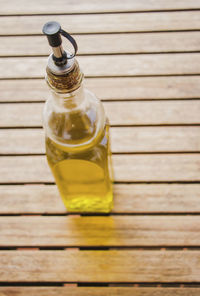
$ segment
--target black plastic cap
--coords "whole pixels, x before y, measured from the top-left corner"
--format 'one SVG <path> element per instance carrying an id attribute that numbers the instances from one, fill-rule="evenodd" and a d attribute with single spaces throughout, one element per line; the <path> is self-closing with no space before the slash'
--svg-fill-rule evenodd
<path id="1" fill-rule="evenodd" d="M 62 42 L 62 40 L 60 34 L 61 27 L 59 23 L 54 21 L 49 21 L 51 22 L 47 22 L 43 27 L 42 32 L 47 36 L 48 40 L 50 46 L 55 47 L 60 46 Z"/>

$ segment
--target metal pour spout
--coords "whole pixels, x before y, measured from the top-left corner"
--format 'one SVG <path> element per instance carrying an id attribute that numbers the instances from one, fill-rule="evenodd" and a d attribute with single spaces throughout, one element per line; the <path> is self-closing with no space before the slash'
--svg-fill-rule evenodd
<path id="1" fill-rule="evenodd" d="M 48 22 L 44 25 L 42 30 L 43 32 L 47 37 L 49 44 L 52 48 L 53 54 L 53 58 L 54 62 L 58 65 L 62 65 L 66 64 L 67 60 L 67 56 L 65 51 L 63 49 L 62 44 L 61 31 L 61 27 L 59 23 L 54 21 L 49 21 L 51 22 Z"/>

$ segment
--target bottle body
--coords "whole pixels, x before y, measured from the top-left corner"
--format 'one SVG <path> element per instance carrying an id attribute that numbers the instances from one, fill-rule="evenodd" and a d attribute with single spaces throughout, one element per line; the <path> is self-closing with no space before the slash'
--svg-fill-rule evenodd
<path id="1" fill-rule="evenodd" d="M 113 192 L 112 188 L 113 178 L 109 130 L 109 123 L 101 103 L 92 93 L 80 86 L 76 91 L 66 94 L 59 94 L 52 91 L 52 96 L 45 104 L 43 121 L 46 135 L 45 138 L 47 160 L 51 169 L 61 196 L 68 211 L 73 212 L 108 212 L 112 209 L 113 197 Z"/>

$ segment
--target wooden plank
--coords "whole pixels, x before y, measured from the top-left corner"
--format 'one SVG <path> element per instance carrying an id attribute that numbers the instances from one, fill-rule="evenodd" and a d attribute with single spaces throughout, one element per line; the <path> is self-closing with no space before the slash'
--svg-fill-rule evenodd
<path id="1" fill-rule="evenodd" d="M 44 131 L 41 129 L 1 129 L 0 132 L 0 154 L 30 154 L 45 153 L 44 136 Z M 15 145 L 12 144 L 15 143 Z"/>
<path id="2" fill-rule="evenodd" d="M 112 152 L 115 153 L 127 153 L 160 152 L 196 152 L 200 150 L 200 140 L 199 136 L 200 132 L 200 127 L 196 126 L 190 126 L 180 127 L 172 126 L 164 127 L 157 126 L 153 127 L 111 127 L 110 131 Z M 40 129 L 33 129 L 0 129 L 0 154 L 6 155 L 9 154 L 38 154 L 45 153 L 44 137 L 44 130 Z"/>
<path id="3" fill-rule="evenodd" d="M 185 0 L 179 0 L 175 1 L 171 0 L 167 1 L 160 0 L 156 1 L 144 1 L 138 0 L 134 1 L 128 0 L 123 1 L 123 3 L 120 1 L 115 1 L 113 6 L 113 0 L 105 1 L 107 0 L 102 0 L 100 5 L 98 1 L 89 1 L 89 0 L 82 2 L 78 0 L 73 1 L 69 1 L 59 0 L 55 3 L 44 0 L 40 1 L 39 0 L 35 1 L 27 6 L 25 0 L 19 0 L 18 5 L 12 6 L 9 2 L 1 0 L 2 4 L 1 15 L 12 14 L 46 14 L 51 13 L 55 14 L 70 13 L 80 13 L 113 12 L 136 11 L 168 10 L 189 9 L 198 9 L 200 6 L 200 0 L 190 0 L 189 2 Z"/>
<path id="4" fill-rule="evenodd" d="M 142 38 L 137 38 L 137 36 L 141 37 L 140 35 L 136 35 L 134 38 L 134 34 L 104 34 L 100 35 L 80 35 L 72 36 L 77 40 L 79 50 L 78 51 L 79 54 L 91 54 L 122 53 L 131 53 L 134 51 L 133 48 L 134 42 L 136 41 L 138 44 L 138 50 L 140 46 L 139 43 L 142 41 L 138 40 L 138 41 L 135 40 Z M 24 56 L 48 55 L 51 53 L 51 49 L 45 37 L 43 36 L 19 36 L 9 37 L 5 36 L 0 38 L 0 55 L 5 56 L 13 56 L 26 55 Z M 64 46 L 66 46 L 67 41 L 63 40 Z M 194 43 L 192 36 L 191 37 L 191 42 Z M 191 33 L 196 33 L 195 31 Z"/>
<path id="5" fill-rule="evenodd" d="M 200 101 L 193 100 L 183 101 L 149 101 L 105 102 L 103 104 L 111 125 L 162 125 L 185 124 L 200 124 L 200 119 L 199 115 L 200 111 Z M 44 103 L 23 103 L 19 104 L 11 103 L 6 103 L 1 105 L 0 112 L 0 127 L 41 127 L 42 123 L 42 111 L 44 107 Z"/>
<path id="6" fill-rule="evenodd" d="M 117 1 L 113 7 L 113 1 L 111 0 L 107 1 L 103 0 L 100 6 L 97 1 L 84 1 L 84 3 L 78 0 L 72 1 L 66 0 L 68 1 L 59 0 L 55 3 L 49 3 L 45 0 L 39 1 L 35 1 L 34 6 L 31 2 L 28 8 L 24 0 L 19 0 L 18 7 L 14 7 L 3 1 L 3 8 L 1 12 L 2 15 L 11 14 L 35 14 L 62 13 L 60 14 L 67 13 L 69 14 L 74 13 L 109 12 L 113 12 L 130 11 L 137 9 L 137 7 L 144 7 L 140 5 L 138 0 L 135 4 L 130 0 L 125 0 L 123 4 L 119 1 Z M 184 7 L 188 7 L 185 2 L 182 6 L 180 3 L 178 4 L 181 8 Z M 193 2 L 189 7 L 197 7 Z M 175 5 L 171 4 L 172 8 Z M 158 5 L 161 6 L 161 3 Z"/>
<path id="7" fill-rule="evenodd" d="M 112 127 L 110 131 L 111 139 L 111 146 L 113 152 L 120 152 L 122 153 L 126 152 L 130 153 L 139 152 L 181 152 L 192 151 L 196 152 L 200 150 L 200 128 L 196 126 L 197 127 L 177 127 L 173 126 L 169 127 L 162 127 L 156 126 L 158 127 Z M 0 143 L 1 141 L 1 129 L 0 131 Z M 8 140 L 7 143 L 7 150 L 8 148 Z M 5 153 L 6 151 L 6 144 L 5 146 Z"/>
<path id="8" fill-rule="evenodd" d="M 91 246 L 100 247 L 125 247 L 154 246 L 158 247 L 165 246 L 183 246 L 187 247 L 192 246 L 200 247 L 200 238 L 199 234 L 200 230 L 200 218 L 197 216 L 137 216 L 130 216 L 86 217 L 81 217 L 77 216 L 73 217 L 45 217 L 39 216 L 33 217 L 27 216 L 25 217 L 0 217 L 0 234 L 1 232 L 0 243 L 0 247 L 21 247 L 25 246 L 34 247 L 45 247 L 49 246 L 58 247 L 87 247 Z"/>
<path id="9" fill-rule="evenodd" d="M 113 162 L 115 181 L 120 182 L 181 182 L 188 181 L 195 182 L 200 181 L 200 169 L 199 164 L 200 158 L 200 154 L 195 153 L 193 154 L 168 154 L 124 155 L 113 155 Z M 0 159 L 0 168 L 1 166 L 0 179 L 0 183 L 19 183 L 42 182 L 53 182 L 53 177 L 47 164 L 45 156 L 2 156 Z"/>
<path id="10" fill-rule="evenodd" d="M 200 205 L 199 201 L 200 195 L 200 184 L 114 184 L 114 206 L 113 213 L 172 213 L 200 213 Z M 57 189 L 56 185 L 1 185 L 0 190 L 0 214 L 63 214 L 67 212 L 62 202 Z"/>
<path id="11" fill-rule="evenodd" d="M 187 295 L 194 296 L 199 296 L 200 288 L 185 288 L 187 287 L 181 288 L 157 288 L 159 287 L 154 288 L 150 287 L 146 288 L 140 287 L 141 288 L 129 287 L 69 287 L 71 286 L 65 287 L 56 287 L 50 286 L 52 287 L 0 287 L 0 296 L 28 296 L 26 295 L 35 296 L 35 295 L 42 296 L 47 296 L 45 295 L 54 296 L 58 295 L 63 296 L 100 296 L 104 295 L 105 296 L 115 295 L 124 296 L 162 296 L 189 296 Z"/>
<path id="12" fill-rule="evenodd" d="M 166 33 L 161 33 L 121 34 L 83 35 L 75 35 L 74 37 L 78 44 L 79 49 L 78 54 L 99 54 L 135 53 L 177 52 L 200 51 L 200 39 L 199 32 L 168 32 Z M 44 36 L 18 36 L 10 37 L 4 36 L 0 38 L 0 56 L 25 56 L 48 55 L 51 51 L 48 42 Z"/>
<path id="13" fill-rule="evenodd" d="M 186 154 L 158 155 L 113 155 L 113 160 L 115 176 L 115 181 L 125 181 L 123 182 L 132 181 L 162 181 L 200 181 L 200 165 L 199 167 L 200 154 Z"/>
<path id="14" fill-rule="evenodd" d="M 118 282 L 122 283 L 133 282 L 174 282 L 198 282 L 200 270 L 200 251 L 194 251 L 124 251 L 79 251 L 68 250 L 64 251 L 0 251 L 0 267 L 1 273 L 0 282 L 82 282 Z"/>
<path id="15" fill-rule="evenodd" d="M 87 56 L 81 56 L 77 58 L 83 71 L 87 77 L 92 77 L 97 76 L 101 77 L 108 76 L 116 76 L 114 77 L 125 76 L 172 75 L 195 74 L 200 74 L 200 71 L 198 65 L 200 62 L 200 53 L 195 53 L 191 54 L 187 53 L 179 53 L 175 54 L 160 54 L 122 55 L 109 55 Z M 0 79 L 9 78 L 40 78 L 44 76 L 47 62 L 47 57 L 22 57 L 18 58 L 14 57 L 12 58 L 0 58 L 0 66 L 2 70 L 0 74 Z"/>
<path id="16" fill-rule="evenodd" d="M 200 24 L 200 11 L 180 11 L 178 12 L 131 13 L 105 14 L 59 15 L 47 16 L 49 15 L 37 16 L 20 16 L 4 17 L 0 19 L 0 35 L 13 35 L 17 34 L 19 35 L 42 34 L 42 28 L 45 23 L 53 19 L 61 24 L 63 29 L 73 34 L 86 33 L 93 33 L 134 32 L 166 31 L 183 30 L 199 30 Z"/>
<path id="17" fill-rule="evenodd" d="M 86 78 L 84 83 L 86 87 L 95 93 L 101 100 L 127 100 L 166 99 L 177 99 L 200 98 L 200 76 L 167 76 L 165 77 L 127 77 L 113 78 L 109 77 L 105 78 Z M 44 101 L 49 95 L 49 91 L 45 82 L 44 79 L 24 79 L 20 80 L 0 80 L 0 102 L 28 101 Z"/>

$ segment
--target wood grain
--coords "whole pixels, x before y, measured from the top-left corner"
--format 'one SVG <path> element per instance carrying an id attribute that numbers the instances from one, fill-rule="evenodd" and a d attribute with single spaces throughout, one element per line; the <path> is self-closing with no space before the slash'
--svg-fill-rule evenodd
<path id="1" fill-rule="evenodd" d="M 170 154 L 163 155 L 165 154 L 158 155 L 154 155 L 113 155 L 113 163 L 115 175 L 115 180 L 118 181 L 130 182 L 135 181 L 145 181 L 149 182 L 158 181 L 164 182 L 167 181 L 200 181 L 200 168 L 199 164 L 200 156 L 199 154 Z"/>
<path id="2" fill-rule="evenodd" d="M 102 54 L 133 53 L 166 52 L 179 52 L 200 51 L 200 39 L 199 32 L 168 32 L 164 33 L 146 33 L 136 34 L 132 33 L 126 34 L 116 34 L 86 35 L 73 35 L 78 44 L 79 49 L 78 54 Z M 51 50 L 45 36 L 18 36 L 10 37 L 4 36 L 0 38 L 0 56 L 23 56 L 50 55 Z M 64 47 L 66 47 L 66 43 L 64 39 Z"/>
<path id="3" fill-rule="evenodd" d="M 125 247 L 154 246 L 158 247 L 165 246 L 183 246 L 187 247 L 192 246 L 200 247 L 200 238 L 199 234 L 200 230 L 199 216 L 194 216 L 190 217 L 184 216 L 134 216 L 84 217 L 44 217 L 40 216 L 32 217 L 28 216 L 26 217 L 0 217 L 0 234 L 1 232 L 0 243 L 1 247 L 13 246 L 18 247 L 24 246 L 37 247 L 47 246 L 62 247 L 86 247 L 90 246 L 103 247 Z"/>
<path id="4" fill-rule="evenodd" d="M 187 213 L 196 213 L 200 212 L 199 197 L 199 184 L 167 184 L 169 185 L 163 184 L 115 184 L 114 189 L 114 208 L 112 212 L 117 213 Z M 35 214 L 54 213 L 60 214 L 67 212 L 59 196 L 57 188 L 55 185 L 18 185 L 16 186 L 2 185 L 0 189 L 0 214 L 35 213 Z"/>
<path id="5" fill-rule="evenodd" d="M 105 296 L 115 295 L 124 296 L 184 296 L 199 296 L 200 288 L 152 288 L 153 287 L 148 288 L 144 288 L 140 287 L 141 288 L 129 287 L 69 287 L 71 286 L 63 287 L 49 287 L 0 287 L 0 296 L 28 296 L 26 295 L 34 296 L 36 295 L 41 296 L 47 296 L 45 295 L 54 296 L 58 295 L 63 296 L 102 296 L 102 294 Z"/>
<path id="6" fill-rule="evenodd" d="M 60 0 L 56 1 L 57 5 L 55 3 L 49 2 L 45 0 L 39 1 L 40 0 L 35 1 L 27 6 L 25 0 L 19 0 L 17 5 L 14 6 L 10 3 L 2 0 L 2 4 L 1 15 L 12 14 L 31 14 L 64 13 L 81 13 L 112 12 L 135 11 L 142 11 L 161 10 L 194 9 L 198 9 L 200 6 L 199 0 L 190 0 L 189 2 L 185 0 L 180 0 L 176 1 L 170 0 L 166 2 L 162 0 L 153 1 L 147 2 L 149 1 L 134 0 L 136 1 L 126 0 L 122 2 L 120 1 L 115 1 L 113 6 L 113 0 L 105 1 L 107 0 L 102 0 L 101 4 L 97 1 L 89 1 L 89 0 L 82 2 L 78 0 L 68 1 Z"/>
<path id="7" fill-rule="evenodd" d="M 123 251 L 79 251 L 68 250 L 64 251 L 0 251 L 0 267 L 1 273 L 0 282 L 82 282 L 119 282 L 123 283 L 132 282 L 198 282 L 200 270 L 200 251 Z"/>
<path id="8" fill-rule="evenodd" d="M 172 126 L 164 127 L 157 126 L 153 127 L 111 127 L 110 132 L 112 153 L 121 153 L 166 152 L 198 152 L 200 149 L 200 127 L 196 126 L 188 126 L 182 127 Z M 6 155 L 9 154 L 38 154 L 45 153 L 44 136 L 44 130 L 40 129 L 31 129 L 0 129 L 0 154 Z"/>
<path id="9" fill-rule="evenodd" d="M 49 15 L 37 16 L 14 16 L 4 17 L 0 19 L 0 35 L 13 35 L 17 34 L 19 35 L 42 34 L 42 28 L 45 23 L 53 19 L 61 24 L 63 29 L 64 29 L 70 33 L 93 33 L 134 32 L 168 31 L 181 30 L 199 30 L 200 22 L 200 11 L 180 11 L 178 12 L 173 12 L 135 13 L 103 14 L 59 15 L 47 16 Z"/>
<path id="10" fill-rule="evenodd" d="M 45 37 L 41 36 L 44 23 L 52 19 L 61 23 L 63 28 L 73 34 L 79 45 L 79 62 L 86 75 L 86 85 L 102 99 L 110 101 L 103 104 L 112 125 L 125 125 L 126 127 L 111 127 L 112 151 L 119 153 L 141 153 L 137 154 L 114 154 L 113 161 L 116 181 L 127 183 L 114 185 L 115 205 L 112 215 L 99 217 L 84 217 L 71 215 L 57 216 L 66 213 L 55 185 L 28 184 L 34 182 L 54 182 L 44 156 L 0 156 L 0 182 L 8 185 L 0 185 L 0 214 L 58 214 L 55 216 L 0 216 L 0 247 L 34 247 L 39 246 L 70 247 L 64 251 L 44 251 L 18 250 L 0 251 L 0 285 L 22 285 L 17 287 L 0 287 L 0 296 L 50 295 L 91 296 L 109 295 L 162 296 L 198 296 L 200 291 L 197 285 L 196 288 L 86 287 L 55 287 L 56 283 L 91 283 L 111 283 L 111 285 L 142 283 L 148 284 L 165 283 L 169 285 L 183 283 L 199 283 L 200 269 L 200 250 L 180 251 L 114 250 L 90 251 L 76 250 L 78 246 L 89 247 L 93 246 L 110 247 L 150 247 L 173 246 L 199 247 L 200 184 L 143 184 L 147 182 L 200 182 L 200 153 L 140 154 L 151 152 L 199 152 L 199 126 L 158 126 L 162 125 L 192 125 L 199 124 L 200 101 L 190 99 L 199 99 L 200 87 L 199 52 L 200 0 L 155 1 L 129 0 L 120 1 L 106 0 L 99 1 L 59 0 L 55 3 L 47 0 L 36 0 L 27 4 L 24 0 L 19 0 L 17 4 L 1 0 L 0 36 L 0 102 L 9 102 L 1 104 L 0 115 L 0 146 L 0 154 L 44 153 L 43 131 L 33 127 L 41 127 L 41 115 L 44 104 L 31 102 L 44 101 L 49 94 L 44 82 L 46 56 L 50 51 Z M 51 285 L 51 287 L 21 287 L 25 283 L 29 285 Z M 140 101 L 132 102 L 123 100 L 150 100 L 154 101 Z M 142 184 L 127 184 L 128 182 L 143 182 Z M 194 213 L 197 215 L 173 215 Z M 171 101 L 155 101 L 160 100 L 174 99 Z M 28 102 L 15 104 L 10 102 Z M 159 215 L 144 215 L 158 213 Z"/>
<path id="11" fill-rule="evenodd" d="M 105 78 L 86 78 L 84 83 L 86 87 L 92 91 L 102 100 L 144 100 L 149 99 L 153 100 L 160 99 L 179 99 L 200 98 L 200 76 L 167 76 L 165 77 L 127 77 L 113 78 L 109 77 Z M 17 102 L 22 101 L 26 102 L 33 101 L 43 101 L 49 97 L 49 91 L 44 80 L 44 79 L 22 79 L 18 80 L 0 80 L 0 102 Z"/>
<path id="12" fill-rule="evenodd" d="M 115 181 L 120 182 L 181 182 L 186 181 L 195 182 L 200 181 L 200 168 L 199 164 L 200 160 L 200 154 L 195 153 L 193 154 L 171 154 L 123 155 L 112 155 L 113 162 Z M 0 179 L 0 183 L 16 183 L 45 182 L 53 182 L 53 177 L 47 164 L 45 156 L 2 156 L 0 159 L 0 168 L 1 166 Z"/>
<path id="13" fill-rule="evenodd" d="M 191 54 L 185 53 L 179 53 L 175 54 L 160 54 L 122 55 L 109 55 L 87 56 L 81 56 L 77 58 L 83 71 L 87 77 L 91 77 L 100 76 L 98 77 L 111 76 L 115 77 L 124 76 L 131 76 L 162 75 L 172 75 L 195 74 L 200 74 L 200 71 L 198 65 L 200 62 L 200 53 L 195 53 Z M 0 66 L 2 70 L 0 73 L 0 78 L 39 78 L 44 77 L 47 63 L 47 57 L 22 57 L 18 58 L 15 57 L 11 58 L 0 58 Z"/>
<path id="14" fill-rule="evenodd" d="M 114 206 L 113 213 L 172 213 L 183 213 L 187 214 L 192 213 L 200 213 L 200 205 L 199 201 L 200 197 L 200 184 L 114 184 Z M 63 214 L 67 212 L 62 202 L 57 189 L 56 185 L 40 185 L 1 185 L 0 190 L 0 214 Z"/>
<path id="15" fill-rule="evenodd" d="M 200 101 L 196 100 L 186 100 L 184 101 L 146 101 L 104 102 L 103 104 L 111 125 L 118 125 L 122 126 L 131 125 L 166 125 L 183 124 L 187 125 L 200 123 L 200 119 L 199 115 L 200 111 Z M 0 127 L 42 127 L 42 111 L 44 107 L 44 103 L 23 103 L 19 104 L 11 103 L 6 103 L 1 105 L 0 112 Z"/>

